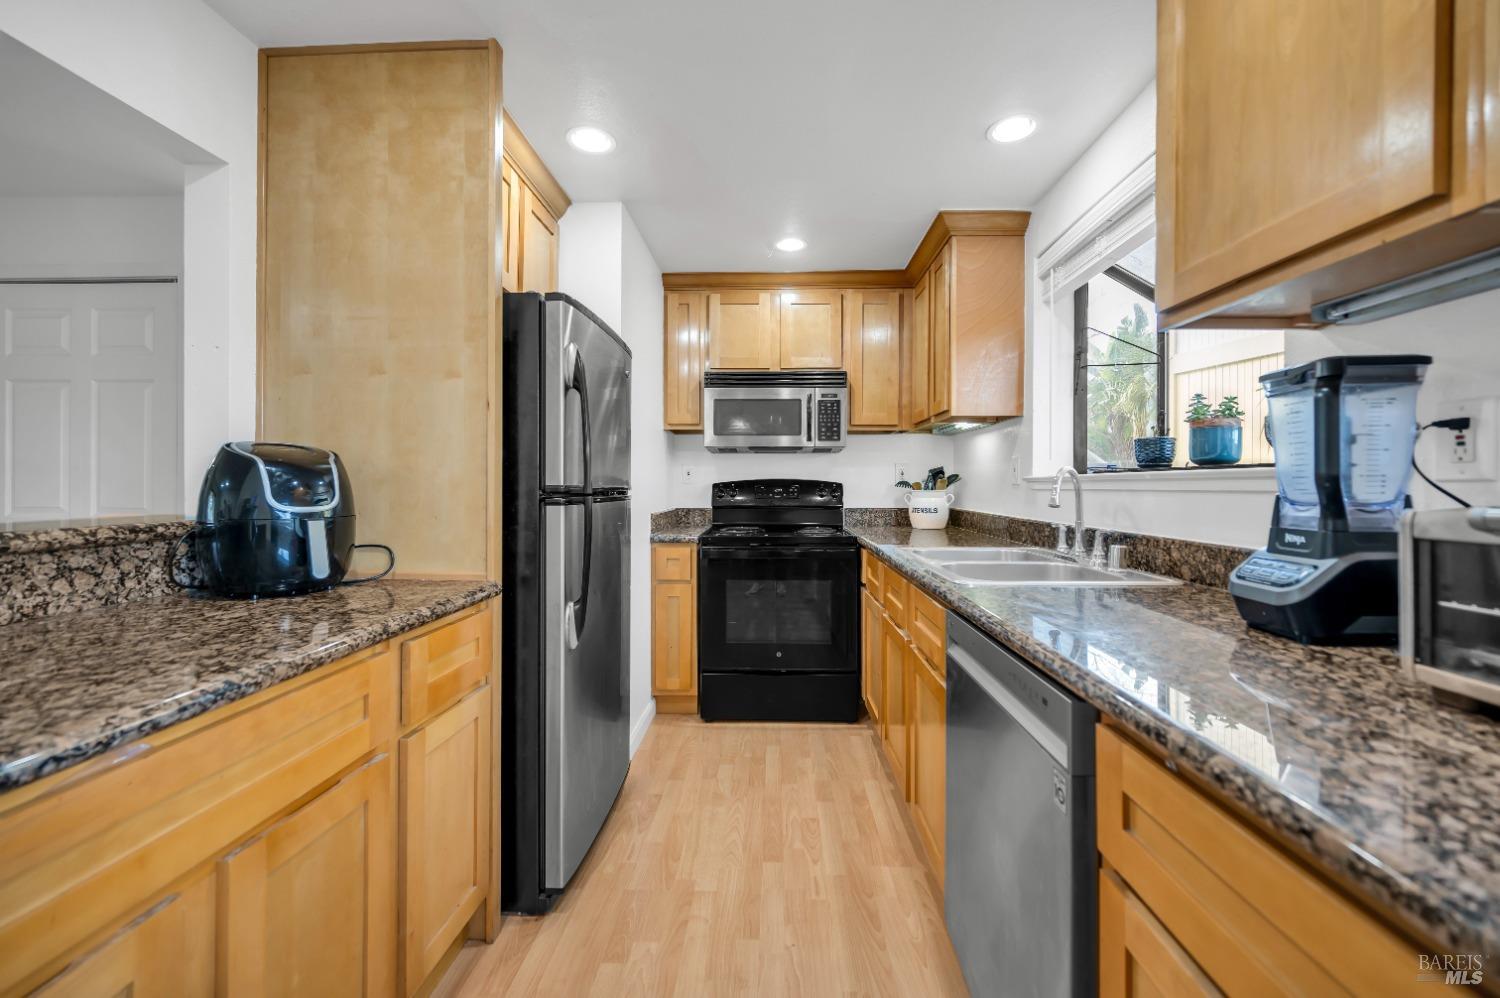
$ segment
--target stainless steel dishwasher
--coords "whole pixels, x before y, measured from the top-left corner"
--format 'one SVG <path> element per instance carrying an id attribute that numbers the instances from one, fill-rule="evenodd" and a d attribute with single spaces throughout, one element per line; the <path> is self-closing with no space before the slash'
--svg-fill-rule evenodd
<path id="1" fill-rule="evenodd" d="M 1094 995 L 1097 987 L 1097 866 L 1095 836 L 1094 741 L 1095 709 L 1047 679 L 1003 647 L 950 612 L 947 650 L 946 921 L 969 988 L 974 996 Z"/>

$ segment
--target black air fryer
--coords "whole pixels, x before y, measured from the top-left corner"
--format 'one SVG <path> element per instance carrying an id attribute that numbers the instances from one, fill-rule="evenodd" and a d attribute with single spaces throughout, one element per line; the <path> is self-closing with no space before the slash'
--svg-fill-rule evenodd
<path id="1" fill-rule="evenodd" d="M 194 534 L 197 558 L 206 588 L 219 595 L 242 597 L 289 595 L 331 588 L 344 581 L 355 545 L 355 511 L 352 487 L 336 453 L 318 448 L 286 443 L 236 442 L 223 445 L 205 476 L 198 505 L 198 526 Z"/>

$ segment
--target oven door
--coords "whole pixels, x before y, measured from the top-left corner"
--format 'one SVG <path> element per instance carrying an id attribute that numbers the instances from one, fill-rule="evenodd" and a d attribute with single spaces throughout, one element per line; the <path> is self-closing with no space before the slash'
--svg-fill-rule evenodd
<path id="1" fill-rule="evenodd" d="M 822 673 L 858 671 L 858 548 L 699 548 L 699 655 L 701 673 Z"/>
<path id="2" fill-rule="evenodd" d="M 759 450 L 806 450 L 812 447 L 811 423 L 813 394 L 808 388 L 789 386 L 738 387 L 712 387 L 704 389 L 704 443 L 706 448 L 716 451 Z"/>

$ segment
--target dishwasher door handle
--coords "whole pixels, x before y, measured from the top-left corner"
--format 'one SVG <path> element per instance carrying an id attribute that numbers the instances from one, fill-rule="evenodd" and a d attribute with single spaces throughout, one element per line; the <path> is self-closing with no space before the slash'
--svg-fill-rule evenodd
<path id="1" fill-rule="evenodd" d="M 1032 711 L 1013 693 L 991 675 L 970 653 L 960 646 L 950 642 L 947 647 L 948 661 L 958 667 L 986 694 L 1020 725 L 1054 761 L 1065 769 L 1069 768 L 1069 747 L 1066 741 Z"/>

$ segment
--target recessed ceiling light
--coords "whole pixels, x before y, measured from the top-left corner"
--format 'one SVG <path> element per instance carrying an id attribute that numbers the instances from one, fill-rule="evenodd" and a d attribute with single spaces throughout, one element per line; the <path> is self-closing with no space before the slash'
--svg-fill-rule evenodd
<path id="1" fill-rule="evenodd" d="M 1017 114 L 1003 118 L 992 125 L 987 132 L 987 138 L 991 141 L 997 143 L 1008 143 L 1018 141 L 1026 138 L 1034 132 L 1037 126 L 1036 120 L 1029 115 Z"/>
<path id="2" fill-rule="evenodd" d="M 805 249 L 806 243 L 803 239 L 793 236 L 789 236 L 781 239 L 774 244 L 776 249 L 783 252 L 797 252 Z"/>
<path id="3" fill-rule="evenodd" d="M 590 126 L 581 126 L 570 129 L 567 133 L 567 140 L 575 148 L 586 153 L 597 154 L 607 153 L 615 148 L 615 140 L 610 134 L 598 128 Z"/>

